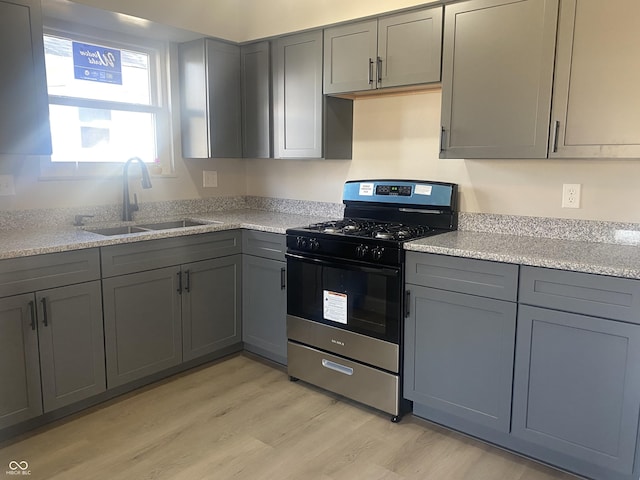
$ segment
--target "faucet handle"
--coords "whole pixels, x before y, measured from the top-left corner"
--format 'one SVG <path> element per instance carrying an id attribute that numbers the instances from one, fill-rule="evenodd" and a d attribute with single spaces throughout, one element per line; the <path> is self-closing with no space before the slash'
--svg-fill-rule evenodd
<path id="1" fill-rule="evenodd" d="M 95 216 L 93 215 L 86 215 L 80 214 L 74 216 L 74 221 L 73 225 L 76 226 L 83 226 L 84 224 L 83 222 L 84 218 L 92 218 Z"/>
<path id="2" fill-rule="evenodd" d="M 140 210 L 139 209 L 137 198 L 137 194 L 135 192 L 134 194 L 134 201 L 132 205 L 131 203 L 130 210 L 131 212 L 136 211 Z"/>

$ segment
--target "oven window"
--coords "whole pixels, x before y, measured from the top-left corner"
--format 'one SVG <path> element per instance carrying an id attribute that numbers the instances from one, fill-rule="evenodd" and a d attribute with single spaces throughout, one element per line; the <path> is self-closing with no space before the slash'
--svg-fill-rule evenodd
<path id="1" fill-rule="evenodd" d="M 400 302 L 401 288 L 399 271 L 394 269 L 363 267 L 352 265 L 323 264 L 288 258 L 288 314 L 334 326 L 395 343 L 399 342 L 400 328 Z"/>

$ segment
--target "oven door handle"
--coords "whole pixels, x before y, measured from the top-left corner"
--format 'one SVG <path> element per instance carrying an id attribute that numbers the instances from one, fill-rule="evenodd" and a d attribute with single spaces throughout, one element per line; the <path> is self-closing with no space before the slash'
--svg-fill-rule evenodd
<path id="1" fill-rule="evenodd" d="M 313 257 L 308 257 L 290 253 L 286 253 L 286 258 L 296 261 L 300 261 L 329 267 L 340 268 L 345 268 L 359 271 L 367 273 L 380 274 L 388 276 L 398 276 L 401 271 L 397 268 L 393 268 L 381 266 L 379 267 L 373 267 L 364 265 L 351 261 L 343 259 L 336 260 L 336 259 L 329 260 Z"/>

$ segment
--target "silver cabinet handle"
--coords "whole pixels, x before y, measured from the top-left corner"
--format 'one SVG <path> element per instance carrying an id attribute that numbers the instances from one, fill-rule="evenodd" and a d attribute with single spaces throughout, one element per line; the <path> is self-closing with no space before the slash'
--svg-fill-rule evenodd
<path id="1" fill-rule="evenodd" d="M 353 375 L 353 368 L 348 367 L 322 358 L 322 366 L 329 369 L 349 376 Z"/>
<path id="2" fill-rule="evenodd" d="M 446 131 L 444 126 L 441 127 L 440 142 L 440 152 L 443 152 L 445 149 L 445 137 Z"/>
<path id="3" fill-rule="evenodd" d="M 283 266 L 283 268 L 281 268 L 281 290 L 285 290 L 286 288 L 286 270 Z"/>
<path id="4" fill-rule="evenodd" d="M 377 70 L 377 82 L 380 86 L 382 82 L 382 58 L 378 56 L 377 59 L 377 66 L 376 64 Z"/>
<path id="5" fill-rule="evenodd" d="M 35 305 L 34 301 L 29 301 L 28 303 L 29 305 L 31 321 L 30 324 L 31 329 L 35 331 L 36 329 L 36 318 Z"/>
<path id="6" fill-rule="evenodd" d="M 43 310 L 43 324 L 46 328 L 48 325 L 49 321 L 47 307 L 47 301 L 46 297 L 42 297 L 41 301 Z"/>

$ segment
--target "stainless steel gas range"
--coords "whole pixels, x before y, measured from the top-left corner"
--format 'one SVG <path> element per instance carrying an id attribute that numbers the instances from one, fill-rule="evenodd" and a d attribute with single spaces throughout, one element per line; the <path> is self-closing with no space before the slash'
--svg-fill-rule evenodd
<path id="1" fill-rule="evenodd" d="M 405 315 L 404 268 L 404 242 L 457 229 L 457 184 L 437 182 L 395 180 L 346 181 L 343 196 L 345 211 L 343 219 L 287 230 L 287 306 L 288 372 L 292 380 L 299 379 L 391 414 L 395 423 L 407 409 L 402 397 L 403 321 Z"/>

